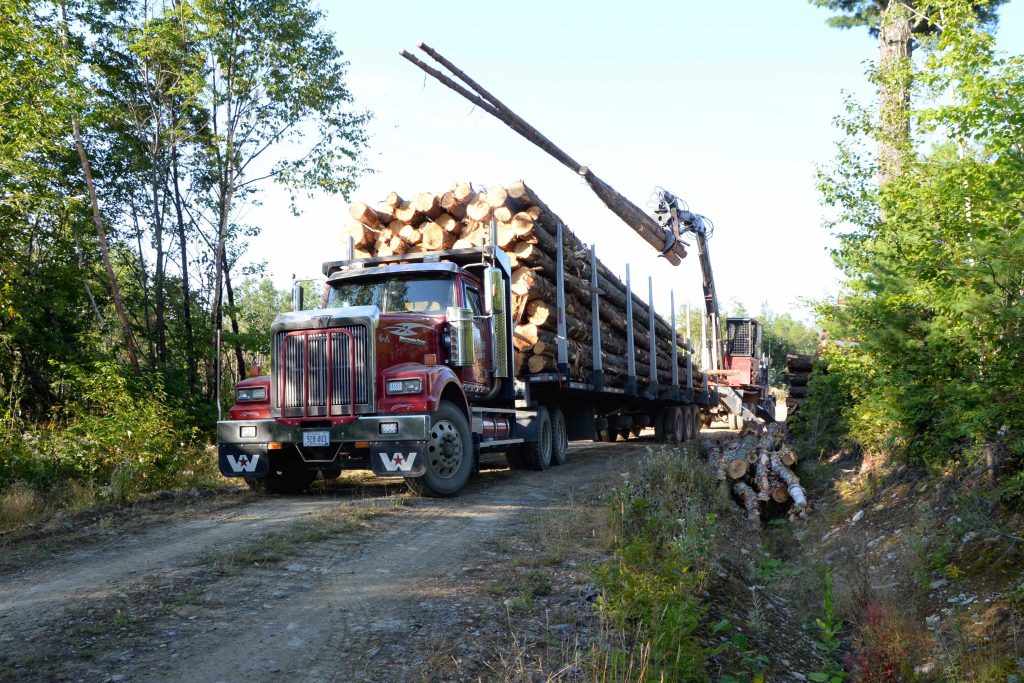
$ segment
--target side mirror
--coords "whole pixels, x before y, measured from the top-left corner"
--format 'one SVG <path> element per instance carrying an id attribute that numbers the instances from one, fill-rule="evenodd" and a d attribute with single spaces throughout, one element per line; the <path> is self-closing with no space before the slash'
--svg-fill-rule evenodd
<path id="1" fill-rule="evenodd" d="M 303 310 L 304 300 L 304 290 L 300 281 L 293 284 L 292 295 L 292 311 L 299 311 Z"/>
<path id="2" fill-rule="evenodd" d="M 449 365 L 457 367 L 473 366 L 475 358 L 474 337 L 474 318 L 472 309 L 464 308 L 448 307 L 447 315 L 450 344 L 450 352 Z"/>

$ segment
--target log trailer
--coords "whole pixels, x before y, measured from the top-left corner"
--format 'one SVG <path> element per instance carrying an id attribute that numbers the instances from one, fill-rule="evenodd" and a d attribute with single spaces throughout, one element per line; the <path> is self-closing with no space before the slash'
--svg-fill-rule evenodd
<path id="1" fill-rule="evenodd" d="M 568 440 L 602 438 L 610 440 L 653 426 L 658 439 L 679 444 L 695 437 L 700 431 L 701 411 L 718 402 L 716 392 L 705 381 L 695 385 L 692 364 L 681 377 L 677 354 L 689 352 L 677 338 L 672 345 L 672 377 L 658 377 L 655 362 L 651 381 L 638 390 L 634 375 L 624 388 L 604 385 L 598 322 L 594 322 L 595 351 L 587 381 L 572 381 L 567 370 L 563 239 L 557 241 L 558 370 L 517 378 L 510 332 L 514 327 L 510 284 L 512 271 L 507 254 L 493 245 L 496 228 L 492 222 L 490 243 L 478 248 L 374 258 L 347 258 L 322 264 L 328 290 L 319 308 L 303 311 L 301 286 L 293 291 L 293 312 L 279 315 L 271 329 L 271 375 L 239 382 L 230 418 L 218 423 L 219 468 L 226 477 L 242 477 L 275 493 L 298 493 L 319 476 L 334 478 L 347 468 L 368 469 L 383 477 L 402 477 L 414 492 L 428 496 L 453 496 L 480 470 L 480 454 L 502 451 L 513 469 L 541 470 L 566 462 Z M 592 321 L 600 321 L 596 258 L 592 250 Z M 632 359 L 638 350 L 629 347 L 626 358 Z"/>

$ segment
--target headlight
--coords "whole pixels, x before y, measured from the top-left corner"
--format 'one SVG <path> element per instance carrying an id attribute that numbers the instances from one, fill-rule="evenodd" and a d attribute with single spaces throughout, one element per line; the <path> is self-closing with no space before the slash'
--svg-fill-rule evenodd
<path id="1" fill-rule="evenodd" d="M 236 396 L 236 400 L 239 402 L 247 402 L 266 401 L 267 397 L 267 391 L 266 387 L 259 386 L 261 387 L 246 387 L 237 389 Z"/>
<path id="2" fill-rule="evenodd" d="M 422 392 L 422 381 L 419 377 L 412 379 L 406 379 L 388 380 L 386 384 L 386 392 L 391 395 L 402 394 L 416 394 Z"/>

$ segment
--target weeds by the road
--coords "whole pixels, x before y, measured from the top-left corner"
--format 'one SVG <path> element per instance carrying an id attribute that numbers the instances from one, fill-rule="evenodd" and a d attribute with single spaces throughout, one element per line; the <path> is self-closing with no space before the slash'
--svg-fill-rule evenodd
<path id="1" fill-rule="evenodd" d="M 664 448 L 650 454 L 635 474 L 611 495 L 609 520 L 614 558 L 597 569 L 596 575 L 601 592 L 597 603 L 600 613 L 618 633 L 627 634 L 624 647 L 601 647 L 595 654 L 595 671 L 608 680 L 634 680 L 646 678 L 662 681 L 705 680 L 704 664 L 710 654 L 699 636 L 707 609 L 703 597 L 714 552 L 718 522 L 715 484 L 699 460 L 697 446 L 680 449 Z"/>

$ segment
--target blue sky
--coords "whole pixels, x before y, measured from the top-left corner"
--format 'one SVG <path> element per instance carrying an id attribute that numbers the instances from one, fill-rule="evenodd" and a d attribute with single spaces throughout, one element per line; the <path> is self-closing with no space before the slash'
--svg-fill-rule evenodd
<path id="1" fill-rule="evenodd" d="M 364 178 L 352 200 L 377 202 L 391 189 L 408 196 L 423 191 L 441 191 L 457 180 L 482 185 L 524 179 L 586 243 L 596 243 L 599 257 L 621 275 L 629 261 L 636 287 L 646 294 L 646 276 L 654 277 L 657 309 L 667 314 L 670 289 L 678 302 L 700 302 L 699 266 L 695 257 L 670 267 L 604 207 L 575 174 L 402 59 L 397 53 L 423 40 L 457 64 L 567 152 L 642 207 L 659 184 L 671 190 L 716 223 L 710 251 L 722 304 L 737 300 L 753 311 L 766 301 L 774 311 L 809 317 L 803 302 L 835 294 L 839 280 L 827 254 L 832 241 L 820 222 L 825 212 L 815 188 L 815 167 L 830 161 L 838 134 L 831 121 L 841 111 L 844 90 L 868 101 L 872 95 L 863 77 L 864 64 L 876 56 L 877 44 L 864 29 L 841 31 L 824 25 L 828 13 L 801 0 L 714 2 L 632 2 L 605 8 L 582 2 L 382 2 L 322 4 L 328 24 L 350 63 L 350 85 L 359 105 L 375 113 L 367 159 L 375 173 Z M 337 255 L 348 206 L 338 197 L 318 197 L 302 203 L 303 217 L 292 218 L 283 193 L 269 191 L 262 206 L 245 211 L 245 220 L 263 225 L 263 234 L 251 244 L 250 259 L 267 261 L 276 285 L 286 287 L 292 274 L 317 275 L 320 261 Z M 1024 3 L 1010 1 L 1001 11 L 999 46 L 1006 52 L 1024 53 Z"/>

